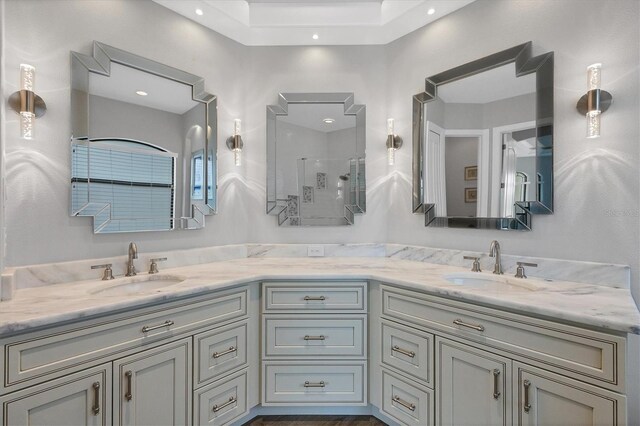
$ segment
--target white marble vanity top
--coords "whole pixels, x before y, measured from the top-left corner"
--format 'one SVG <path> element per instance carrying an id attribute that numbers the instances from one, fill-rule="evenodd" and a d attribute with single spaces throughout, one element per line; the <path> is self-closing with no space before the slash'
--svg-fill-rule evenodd
<path id="1" fill-rule="evenodd" d="M 0 302 L 0 335 L 26 331 L 36 327 L 50 326 L 63 321 L 77 320 L 90 316 L 110 313 L 114 311 L 154 303 L 158 303 L 244 283 L 278 279 L 352 279 L 375 280 L 398 285 L 436 295 L 507 310 L 621 332 L 640 334 L 640 315 L 628 289 L 560 281 L 547 281 L 529 278 L 523 281 L 524 288 L 508 290 L 467 287 L 453 284 L 442 277 L 447 274 L 469 272 L 467 268 L 380 257 L 327 257 L 323 258 L 244 258 L 161 270 L 162 275 L 184 278 L 184 282 L 140 295 L 96 295 L 91 293 L 99 286 L 108 285 L 105 280 L 79 281 L 17 290 L 13 300 Z"/>

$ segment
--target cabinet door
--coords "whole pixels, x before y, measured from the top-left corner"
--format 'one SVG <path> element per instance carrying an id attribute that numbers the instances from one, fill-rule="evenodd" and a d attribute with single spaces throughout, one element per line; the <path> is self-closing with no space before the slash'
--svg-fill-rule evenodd
<path id="1" fill-rule="evenodd" d="M 436 342 L 436 353 L 438 365 L 438 375 L 436 395 L 437 405 L 437 411 L 436 424 L 457 426 L 470 425 L 477 426 L 481 425 L 494 426 L 511 424 L 511 360 L 500 356 L 445 339 L 437 338 Z"/>
<path id="2" fill-rule="evenodd" d="M 189 338 L 148 350 L 120 360 L 114 361 L 114 388 L 116 393 L 114 397 L 114 425 L 152 425 L 156 426 L 167 425 L 190 425 L 191 356 L 191 339 Z"/>
<path id="3" fill-rule="evenodd" d="M 42 385 L 32 387 L 7 396 L 2 399 L 3 410 L 4 414 L 3 425 L 11 426 L 26 425 L 34 426 L 38 425 L 47 426 L 105 426 L 111 424 L 111 365 L 109 364 L 64 377 Z"/>
<path id="4" fill-rule="evenodd" d="M 518 387 L 516 405 L 516 421 L 518 425 L 527 426 L 619 426 L 626 425 L 626 398 L 621 395 L 567 378 L 560 375 L 515 362 L 514 367 L 518 371 L 513 385 Z"/>

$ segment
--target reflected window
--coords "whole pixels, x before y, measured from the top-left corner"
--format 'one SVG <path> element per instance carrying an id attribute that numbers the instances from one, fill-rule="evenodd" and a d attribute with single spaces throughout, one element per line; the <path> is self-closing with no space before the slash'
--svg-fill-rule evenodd
<path id="1" fill-rule="evenodd" d="M 174 203 L 176 154 L 145 142 L 120 139 L 99 139 L 91 141 L 73 142 L 72 147 L 72 208 L 76 215 L 94 215 L 96 232 L 130 232 L 138 230 L 170 230 L 174 228 L 175 207 Z"/>

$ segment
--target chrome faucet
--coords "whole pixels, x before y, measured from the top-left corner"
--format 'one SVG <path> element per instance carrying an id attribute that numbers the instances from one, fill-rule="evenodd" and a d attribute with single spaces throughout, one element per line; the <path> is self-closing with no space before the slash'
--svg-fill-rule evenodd
<path id="1" fill-rule="evenodd" d="M 496 259 L 493 274 L 503 274 L 502 266 L 501 261 L 501 254 L 500 245 L 497 240 L 493 240 L 490 245 L 489 256 L 491 257 L 495 257 Z"/>
<path id="2" fill-rule="evenodd" d="M 126 276 L 133 276 L 137 275 L 134 263 L 134 259 L 138 259 L 138 252 L 136 244 L 133 242 L 131 242 L 128 249 L 128 259 L 126 272 Z"/>

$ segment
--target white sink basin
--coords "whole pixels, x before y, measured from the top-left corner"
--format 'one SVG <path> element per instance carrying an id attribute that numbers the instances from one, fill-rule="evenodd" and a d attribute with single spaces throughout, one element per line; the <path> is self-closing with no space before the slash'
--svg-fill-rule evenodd
<path id="1" fill-rule="evenodd" d="M 484 273 L 469 272 L 471 273 L 457 273 L 444 275 L 443 278 L 452 284 L 459 286 L 471 288 L 480 288 L 489 290 L 504 291 L 534 291 L 538 287 L 525 279 L 514 278 Z"/>
<path id="2" fill-rule="evenodd" d="M 131 277 L 121 278 L 114 280 L 109 283 L 93 289 L 89 291 L 89 294 L 111 296 L 130 295 L 147 293 L 177 284 L 185 280 L 183 278 L 165 275 L 144 275 Z"/>

